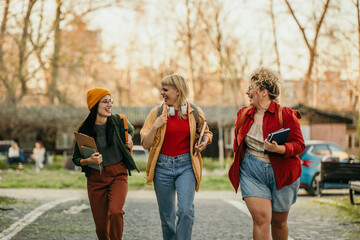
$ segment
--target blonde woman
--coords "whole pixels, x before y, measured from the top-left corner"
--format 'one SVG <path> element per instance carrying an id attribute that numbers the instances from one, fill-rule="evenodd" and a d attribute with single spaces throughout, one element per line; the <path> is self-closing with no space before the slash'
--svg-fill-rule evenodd
<path id="1" fill-rule="evenodd" d="M 199 190 L 201 178 L 202 166 L 202 159 L 200 153 L 212 140 L 212 134 L 206 125 L 205 132 L 200 144 L 196 144 L 198 136 L 197 130 L 201 130 L 205 121 L 203 110 L 188 102 L 187 98 L 189 90 L 187 81 L 181 75 L 175 74 L 164 77 L 161 81 L 161 94 L 164 100 L 160 108 L 156 107 L 152 109 L 147 118 L 141 131 L 141 141 L 144 148 L 150 150 L 146 173 L 147 184 L 154 182 L 154 187 L 157 199 L 162 226 L 163 239 L 168 240 L 176 239 L 179 240 L 191 240 L 192 228 L 194 221 L 194 204 L 193 204 L 195 192 Z M 175 198 L 177 194 L 177 211 L 175 204 Z M 178 217 L 177 223 L 176 216 Z"/>

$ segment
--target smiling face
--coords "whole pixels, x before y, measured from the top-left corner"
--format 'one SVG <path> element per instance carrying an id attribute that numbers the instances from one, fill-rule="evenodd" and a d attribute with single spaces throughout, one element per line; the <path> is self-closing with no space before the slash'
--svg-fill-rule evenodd
<path id="1" fill-rule="evenodd" d="M 266 89 L 260 90 L 260 87 L 256 85 L 257 84 L 253 81 L 250 81 L 249 87 L 248 88 L 246 92 L 249 98 L 250 106 L 259 107 L 261 107 L 261 102 L 263 105 L 263 101 L 267 100 L 268 98 L 268 93 Z"/>
<path id="2" fill-rule="evenodd" d="M 168 85 L 163 85 L 161 90 L 161 94 L 164 99 L 165 104 L 169 106 L 174 106 L 175 108 L 179 107 L 177 105 L 177 100 L 180 93 L 175 87 Z"/>
<path id="3" fill-rule="evenodd" d="M 259 95 L 259 90 L 260 90 L 258 86 L 256 85 L 254 81 L 250 81 L 249 86 L 246 92 L 249 98 L 250 106 L 256 106 L 258 101 Z"/>
<path id="4" fill-rule="evenodd" d="M 98 115 L 102 116 L 103 117 L 107 117 L 111 116 L 111 109 L 113 102 L 110 95 L 106 95 L 99 101 L 98 110 Z"/>

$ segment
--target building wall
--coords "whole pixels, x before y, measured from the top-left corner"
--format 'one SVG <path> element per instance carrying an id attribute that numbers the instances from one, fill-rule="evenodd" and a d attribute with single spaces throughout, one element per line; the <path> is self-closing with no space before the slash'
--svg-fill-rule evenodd
<path id="1" fill-rule="evenodd" d="M 346 148 L 345 150 L 350 154 L 354 155 L 356 157 L 354 158 L 360 159 L 359 145 L 360 143 L 359 138 L 356 127 L 352 127 L 347 129 L 346 144 Z"/>
<path id="2" fill-rule="evenodd" d="M 314 140 L 322 140 L 334 142 L 340 146 L 345 149 L 346 147 L 346 124 L 344 123 L 332 123 L 334 124 L 329 123 L 325 124 L 326 123 L 322 124 L 312 124 L 310 127 L 310 131 L 311 139 Z"/>

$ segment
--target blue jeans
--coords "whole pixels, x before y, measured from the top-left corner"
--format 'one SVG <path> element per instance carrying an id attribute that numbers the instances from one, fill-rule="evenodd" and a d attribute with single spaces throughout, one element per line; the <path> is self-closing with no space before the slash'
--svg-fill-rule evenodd
<path id="1" fill-rule="evenodd" d="M 190 240 L 194 221 L 195 209 L 193 204 L 195 192 L 196 181 L 192 166 L 190 153 L 186 153 L 179 156 L 171 157 L 160 154 L 157 161 L 154 178 L 154 187 L 157 199 L 162 226 L 163 238 L 165 240 Z M 175 195 L 177 192 L 177 212 L 175 205 Z M 178 219 L 176 223 L 176 215 Z"/>

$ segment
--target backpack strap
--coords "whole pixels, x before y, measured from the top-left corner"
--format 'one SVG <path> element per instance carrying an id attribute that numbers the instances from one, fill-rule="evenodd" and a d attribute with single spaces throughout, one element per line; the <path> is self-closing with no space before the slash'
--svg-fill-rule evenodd
<path id="1" fill-rule="evenodd" d="M 194 114 L 193 112 L 196 123 L 196 132 L 199 133 L 198 127 L 199 119 L 199 112 L 198 108 L 195 104 L 189 103 L 189 105 L 193 108 L 194 112 Z"/>
<path id="2" fill-rule="evenodd" d="M 125 145 L 128 140 L 128 132 L 126 116 L 122 114 L 117 114 L 118 121 L 120 125 L 120 129 L 121 139 Z M 132 149 L 130 149 L 130 152 L 132 156 Z"/>
<path id="3" fill-rule="evenodd" d="M 162 113 L 162 105 L 159 105 L 157 108 L 157 117 L 159 117 Z"/>
<path id="4" fill-rule="evenodd" d="M 280 105 L 278 115 L 280 124 L 282 128 L 284 127 L 283 122 L 283 117 L 282 113 L 283 107 L 281 106 Z"/>

